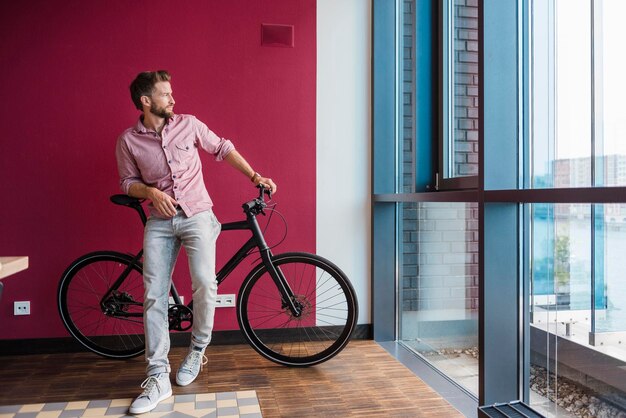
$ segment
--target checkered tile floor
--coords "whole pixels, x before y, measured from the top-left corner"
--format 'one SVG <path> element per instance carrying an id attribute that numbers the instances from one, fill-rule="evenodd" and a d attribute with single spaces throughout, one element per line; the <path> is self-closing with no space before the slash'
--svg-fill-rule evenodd
<path id="1" fill-rule="evenodd" d="M 235 392 L 177 395 L 161 402 L 153 411 L 140 415 L 141 418 L 154 418 L 158 417 L 177 418 L 195 417 L 199 418 L 208 417 L 223 417 L 262 418 L 259 402 L 255 391 L 240 391 Z M 21 405 L 0 406 L 0 418 L 64 418 L 87 417 L 104 417 L 111 418 L 128 416 L 128 408 L 133 399 L 122 399 L 48 403 Z"/>

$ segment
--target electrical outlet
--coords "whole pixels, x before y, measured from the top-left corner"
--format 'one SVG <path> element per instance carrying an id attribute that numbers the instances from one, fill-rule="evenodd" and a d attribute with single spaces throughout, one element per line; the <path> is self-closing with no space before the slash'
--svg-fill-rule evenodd
<path id="1" fill-rule="evenodd" d="M 15 301 L 14 304 L 14 315 L 30 315 L 30 301 Z"/>
<path id="2" fill-rule="evenodd" d="M 236 303 L 234 302 L 236 301 L 235 294 L 223 294 L 221 295 L 217 295 L 216 306 L 217 307 L 234 307 Z"/>
<path id="3" fill-rule="evenodd" d="M 174 304 L 174 300 L 172 296 L 169 296 L 169 303 L 170 305 Z M 181 301 L 181 304 L 185 305 L 184 299 L 185 301 L 185 297 L 183 296 L 179 296 Z"/>

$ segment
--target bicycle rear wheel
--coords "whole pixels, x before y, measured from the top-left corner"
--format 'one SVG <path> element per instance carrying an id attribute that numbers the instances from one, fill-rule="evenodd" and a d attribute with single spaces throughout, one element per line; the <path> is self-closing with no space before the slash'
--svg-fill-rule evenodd
<path id="1" fill-rule="evenodd" d="M 347 344 L 356 325 L 358 314 L 358 304 L 352 285 L 341 270 L 329 261 L 315 254 L 301 253 L 286 253 L 273 257 L 273 265 L 282 272 L 294 294 L 294 302 L 302 308 L 302 315 L 295 317 L 282 299 L 277 287 L 264 265 L 257 266 L 243 282 L 238 299 L 237 315 L 240 327 L 251 346 L 264 357 L 277 363 L 289 366 L 311 366 L 328 360 L 340 352 Z"/>
<path id="2" fill-rule="evenodd" d="M 140 263 L 132 264 L 133 257 L 122 253 L 107 251 L 87 254 L 73 262 L 62 275 L 58 290 L 58 306 L 61 317 L 66 328 L 80 343 L 93 352 L 108 358 L 130 358 L 143 354 L 145 347 L 143 317 L 143 286 L 142 267 Z M 130 270 L 128 275 L 117 289 L 111 290 L 112 286 L 120 276 L 130 265 Z"/>

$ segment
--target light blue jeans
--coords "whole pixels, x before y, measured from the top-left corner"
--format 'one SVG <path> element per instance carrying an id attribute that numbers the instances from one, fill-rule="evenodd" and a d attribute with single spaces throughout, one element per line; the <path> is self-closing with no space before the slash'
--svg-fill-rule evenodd
<path id="1" fill-rule="evenodd" d="M 171 371 L 168 359 L 170 344 L 168 317 L 168 301 L 173 269 L 182 243 L 187 253 L 192 283 L 193 313 L 192 345 L 204 348 L 210 343 L 213 326 L 217 292 L 217 286 L 215 270 L 215 253 L 216 241 L 221 229 L 220 224 L 211 210 L 202 212 L 189 218 L 180 209 L 177 213 L 173 218 L 165 219 L 151 217 L 146 224 L 144 235 L 144 323 L 146 343 L 147 376 Z"/>

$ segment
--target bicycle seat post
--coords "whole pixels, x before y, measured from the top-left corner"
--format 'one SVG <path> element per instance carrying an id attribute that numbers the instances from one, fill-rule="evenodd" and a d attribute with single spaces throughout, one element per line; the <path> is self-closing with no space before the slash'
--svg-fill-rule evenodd
<path id="1" fill-rule="evenodd" d="M 147 216 L 143 208 L 140 203 L 136 204 L 131 207 L 137 211 L 139 215 L 143 225 L 145 226 L 147 222 Z"/>

